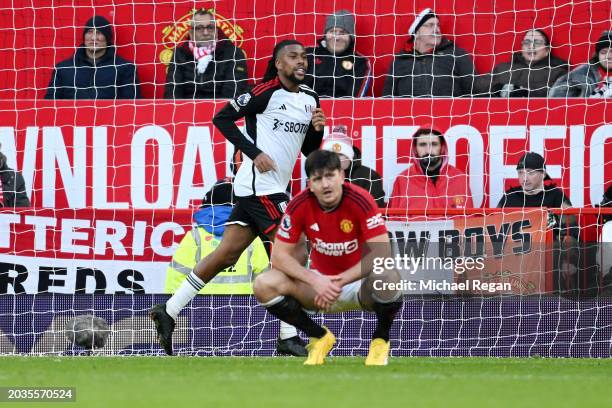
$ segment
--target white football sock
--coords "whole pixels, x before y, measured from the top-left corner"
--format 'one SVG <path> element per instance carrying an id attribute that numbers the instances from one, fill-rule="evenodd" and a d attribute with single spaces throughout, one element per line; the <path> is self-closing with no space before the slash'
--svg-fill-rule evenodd
<path id="1" fill-rule="evenodd" d="M 298 335 L 297 330 L 295 327 L 283 321 L 280 321 L 280 329 L 279 338 L 282 340 L 297 336 Z"/>
<path id="2" fill-rule="evenodd" d="M 198 293 L 206 284 L 192 271 L 183 282 L 179 288 L 171 298 L 166 302 L 166 312 L 176 321 L 179 313 Z"/>

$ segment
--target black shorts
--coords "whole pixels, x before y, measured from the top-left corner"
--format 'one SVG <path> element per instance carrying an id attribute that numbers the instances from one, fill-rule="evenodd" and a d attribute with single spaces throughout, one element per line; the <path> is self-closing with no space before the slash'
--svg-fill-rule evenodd
<path id="1" fill-rule="evenodd" d="M 267 234 L 280 224 L 280 220 L 286 209 L 289 198 L 285 193 L 270 194 L 272 195 L 259 196 L 235 197 L 235 204 L 226 225 L 235 224 L 251 227 L 257 234 Z"/>

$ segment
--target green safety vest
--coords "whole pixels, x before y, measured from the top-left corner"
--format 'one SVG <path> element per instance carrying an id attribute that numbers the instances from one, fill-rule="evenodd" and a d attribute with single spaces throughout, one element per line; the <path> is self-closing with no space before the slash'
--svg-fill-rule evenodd
<path id="1" fill-rule="evenodd" d="M 260 238 L 256 238 L 253 242 L 243 253 L 236 264 L 222 271 L 205 286 L 199 293 L 204 294 L 252 294 L 252 282 L 255 276 L 263 271 L 268 267 L 269 261 L 264 245 Z M 164 292 L 172 294 L 179 288 L 183 281 L 199 261 L 215 250 L 219 245 L 221 240 L 201 227 L 193 226 L 192 230 L 183 237 L 167 269 Z"/>

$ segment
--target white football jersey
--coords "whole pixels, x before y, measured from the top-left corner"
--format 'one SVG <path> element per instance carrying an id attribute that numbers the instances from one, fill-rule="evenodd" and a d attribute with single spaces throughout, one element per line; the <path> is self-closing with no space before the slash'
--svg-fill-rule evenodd
<path id="1" fill-rule="evenodd" d="M 245 117 L 246 138 L 259 150 L 269 155 L 275 162 L 277 169 L 263 173 L 258 171 L 249 155 L 254 156 L 253 152 L 243 151 L 244 155 L 242 164 L 234 180 L 234 195 L 241 197 L 254 195 L 259 196 L 286 192 L 299 154 L 307 138 L 312 138 L 311 142 L 315 142 L 317 149 L 323 132 L 316 132 L 311 124 L 312 114 L 315 108 L 320 106 L 317 94 L 305 85 L 301 85 L 298 92 L 291 92 L 285 89 L 277 78 L 271 81 L 260 84 L 247 93 L 240 95 L 229 103 L 230 107 L 225 108 L 227 120 L 236 120 L 241 117 Z M 215 120 L 215 124 L 223 131 L 217 122 L 222 110 Z M 230 116 L 227 112 L 232 111 Z"/>

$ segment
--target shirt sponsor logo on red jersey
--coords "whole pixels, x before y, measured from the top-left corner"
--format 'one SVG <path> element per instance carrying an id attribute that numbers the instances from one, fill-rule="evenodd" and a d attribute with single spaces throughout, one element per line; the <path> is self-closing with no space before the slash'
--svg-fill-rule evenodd
<path id="1" fill-rule="evenodd" d="M 384 218 L 383 220 L 382 214 L 379 213 L 374 216 L 367 219 L 366 224 L 368 229 L 373 229 L 381 225 L 385 224 Z"/>
<path id="2" fill-rule="evenodd" d="M 319 238 L 315 238 L 314 249 L 318 252 L 324 255 L 331 256 L 341 256 L 349 254 L 355 252 L 358 248 L 358 243 L 357 239 L 345 242 L 332 243 L 328 243 L 324 241 Z"/>

